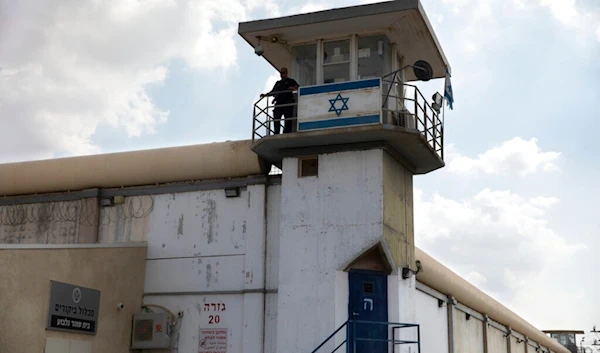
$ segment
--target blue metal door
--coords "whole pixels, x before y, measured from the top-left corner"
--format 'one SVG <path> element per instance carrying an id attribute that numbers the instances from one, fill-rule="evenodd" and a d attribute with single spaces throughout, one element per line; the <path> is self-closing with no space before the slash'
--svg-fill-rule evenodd
<path id="1" fill-rule="evenodd" d="M 387 275 L 381 272 L 367 271 L 357 271 L 349 271 L 349 318 L 355 320 L 373 322 L 388 322 L 387 282 Z M 388 340 L 388 326 L 385 324 L 367 323 L 354 323 L 354 327 L 350 327 L 348 353 L 387 353 L 388 349 L 388 342 L 375 340 Z"/>

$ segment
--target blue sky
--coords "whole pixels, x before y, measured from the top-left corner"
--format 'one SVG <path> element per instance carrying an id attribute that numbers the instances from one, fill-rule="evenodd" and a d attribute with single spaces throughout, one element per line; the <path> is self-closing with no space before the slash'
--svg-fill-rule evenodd
<path id="1" fill-rule="evenodd" d="M 446 111 L 445 141 L 447 166 L 442 170 L 415 178 L 416 239 L 419 246 L 541 328 L 567 327 L 589 330 L 593 324 L 600 324 L 600 309 L 595 298 L 600 288 L 594 268 L 600 268 L 597 207 L 600 157 L 596 151 L 598 107 L 600 100 L 600 2 L 593 0 L 421 0 L 452 67 L 455 110 Z M 220 2 L 155 0 L 142 7 L 135 1 L 108 1 L 98 8 L 84 2 L 58 1 L 53 7 L 32 0 L 19 2 L 0 1 L 0 32 L 0 162 L 4 162 L 181 145 L 250 138 L 252 104 L 276 72 L 236 34 L 238 21 L 365 3 L 357 0 L 317 1 L 229 0 Z M 422 85 L 426 97 L 443 88 L 443 79 Z M 566 303 L 556 307 L 557 299 Z"/>

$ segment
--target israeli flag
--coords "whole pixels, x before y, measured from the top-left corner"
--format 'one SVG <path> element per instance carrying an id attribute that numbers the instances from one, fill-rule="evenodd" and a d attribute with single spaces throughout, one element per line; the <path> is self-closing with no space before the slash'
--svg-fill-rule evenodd
<path id="1" fill-rule="evenodd" d="M 453 103 L 454 101 L 453 96 L 453 92 L 451 84 L 450 75 L 447 67 L 446 66 L 445 85 L 445 89 L 444 96 L 446 100 L 449 105 L 451 110 L 453 110 Z"/>

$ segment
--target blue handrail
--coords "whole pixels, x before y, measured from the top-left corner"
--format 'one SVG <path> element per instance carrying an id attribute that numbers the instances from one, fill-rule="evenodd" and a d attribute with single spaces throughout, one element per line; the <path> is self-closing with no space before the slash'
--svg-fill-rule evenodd
<path id="1" fill-rule="evenodd" d="M 392 342 L 392 352 L 395 353 L 396 345 L 401 344 L 415 344 L 418 346 L 417 353 L 420 353 L 420 325 L 416 324 L 372 321 L 356 320 L 349 319 L 340 326 L 330 335 L 316 348 L 310 353 L 316 353 L 346 326 L 346 337 L 331 353 L 335 352 L 345 344 L 347 345 L 346 353 L 361 353 L 356 351 L 356 345 L 357 341 L 388 342 Z M 391 326 L 392 330 L 392 339 L 369 338 L 357 337 L 356 332 L 356 324 L 377 325 L 382 325 Z M 417 332 L 417 341 L 396 339 L 397 331 L 404 328 L 416 328 Z M 352 329 L 352 335 L 350 335 L 350 329 Z"/>

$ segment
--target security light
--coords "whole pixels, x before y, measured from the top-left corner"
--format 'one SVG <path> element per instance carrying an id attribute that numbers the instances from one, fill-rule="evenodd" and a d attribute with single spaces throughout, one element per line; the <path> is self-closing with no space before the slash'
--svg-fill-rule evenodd
<path id="1" fill-rule="evenodd" d="M 228 198 L 234 197 L 238 197 L 240 194 L 240 188 L 238 187 L 234 187 L 236 188 L 229 188 L 225 189 L 225 196 Z"/>

